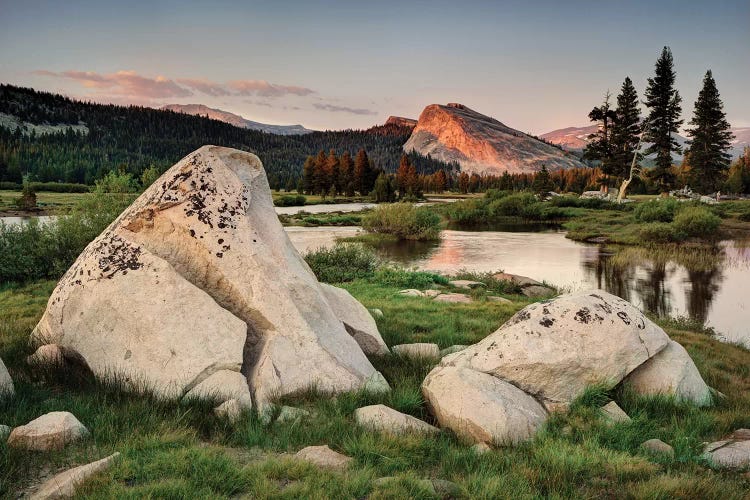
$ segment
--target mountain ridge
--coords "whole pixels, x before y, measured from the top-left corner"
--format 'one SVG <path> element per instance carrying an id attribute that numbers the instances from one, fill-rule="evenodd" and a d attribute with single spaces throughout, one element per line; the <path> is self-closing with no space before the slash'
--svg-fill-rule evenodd
<path id="1" fill-rule="evenodd" d="M 267 124 L 250 120 L 245 118 L 240 115 L 216 108 L 212 108 L 202 104 L 167 104 L 158 109 L 163 110 L 171 111 L 198 116 L 202 116 L 221 121 L 241 128 L 245 128 L 251 130 L 256 130 L 279 135 L 299 135 L 313 132 L 313 130 L 308 129 L 299 124 L 293 125 L 277 125 Z"/>

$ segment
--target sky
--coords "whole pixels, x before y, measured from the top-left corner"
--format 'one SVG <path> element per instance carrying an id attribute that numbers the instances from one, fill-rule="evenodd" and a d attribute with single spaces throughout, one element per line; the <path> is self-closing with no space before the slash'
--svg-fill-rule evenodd
<path id="1" fill-rule="evenodd" d="M 416 118 L 424 107 L 433 103 L 459 102 L 522 131 L 540 134 L 557 128 L 586 125 L 588 112 L 601 102 L 607 90 L 616 95 L 624 78 L 630 75 L 641 97 L 663 46 L 669 46 L 674 54 L 678 89 L 683 98 L 683 115 L 687 124 L 706 69 L 712 69 L 731 125 L 750 127 L 750 0 L 546 1 L 320 1 L 96 1 L 0 1 L 0 81 L 60 93 L 80 99 L 157 107 L 169 103 L 199 103 L 237 113 L 251 120 L 276 124 L 300 124 L 313 129 L 365 128 L 383 122 L 390 114 Z"/>

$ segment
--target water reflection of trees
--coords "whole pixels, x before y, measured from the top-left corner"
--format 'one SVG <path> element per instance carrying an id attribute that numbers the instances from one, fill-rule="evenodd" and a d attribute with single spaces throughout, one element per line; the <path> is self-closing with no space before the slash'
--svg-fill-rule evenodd
<path id="1" fill-rule="evenodd" d="M 691 318 L 705 323 L 711 305 L 723 279 L 722 268 L 725 256 L 721 249 L 692 248 L 688 249 L 680 248 L 659 249 L 598 247 L 595 251 L 584 253 L 582 266 L 599 288 L 604 289 L 629 301 L 640 301 L 646 311 L 662 316 L 674 315 L 672 299 L 677 290 L 671 290 L 670 277 L 681 268 L 685 270 L 687 276 L 685 289 L 687 313 Z"/>

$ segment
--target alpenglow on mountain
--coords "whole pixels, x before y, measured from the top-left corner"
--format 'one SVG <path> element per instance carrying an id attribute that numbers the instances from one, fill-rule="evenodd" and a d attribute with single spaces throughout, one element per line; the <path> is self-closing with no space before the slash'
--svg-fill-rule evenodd
<path id="1" fill-rule="evenodd" d="M 222 110 L 213 108 L 200 104 L 167 104 L 160 109 L 184 113 L 198 116 L 202 116 L 225 122 L 238 127 L 252 130 L 256 130 L 279 135 L 302 135 L 313 131 L 300 125 L 276 125 L 266 124 L 249 120 L 241 116 Z"/>
<path id="2" fill-rule="evenodd" d="M 575 156 L 529 135 L 509 127 L 498 121 L 475 111 L 461 104 L 451 103 L 446 105 L 432 104 L 424 109 L 410 137 L 403 148 L 407 152 L 414 151 L 445 162 L 459 162 L 463 171 L 471 173 L 495 174 L 510 173 L 527 173 L 539 171 L 543 165 L 552 170 L 585 166 Z"/>

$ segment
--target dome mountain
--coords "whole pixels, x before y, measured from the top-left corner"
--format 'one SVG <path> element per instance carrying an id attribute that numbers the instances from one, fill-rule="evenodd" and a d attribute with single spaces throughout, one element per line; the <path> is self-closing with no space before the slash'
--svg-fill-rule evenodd
<path id="1" fill-rule="evenodd" d="M 538 171 L 544 165 L 551 170 L 584 166 L 575 156 L 536 138 L 507 126 L 499 121 L 477 112 L 461 104 L 450 103 L 446 105 L 432 104 L 424 109 L 410 137 L 403 147 L 406 152 L 414 151 L 445 162 L 458 162 L 463 170 L 470 173 L 499 174 L 504 172 L 515 173 L 525 173 Z"/>

